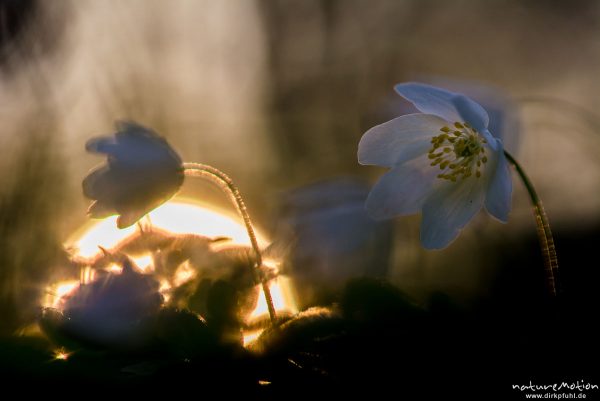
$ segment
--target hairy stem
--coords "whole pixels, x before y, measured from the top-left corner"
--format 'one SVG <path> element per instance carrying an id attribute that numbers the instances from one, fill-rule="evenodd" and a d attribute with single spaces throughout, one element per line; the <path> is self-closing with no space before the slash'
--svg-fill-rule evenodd
<path id="1" fill-rule="evenodd" d="M 536 221 L 537 231 L 541 249 L 543 254 L 546 277 L 547 285 L 550 292 L 553 296 L 556 296 L 556 275 L 558 271 L 558 260 L 553 238 L 548 219 L 541 201 L 532 183 L 518 162 L 505 149 L 504 153 L 506 157 L 513 166 L 520 177 L 528 192 L 533 206 L 533 210 Z"/>
<path id="2" fill-rule="evenodd" d="M 252 224 L 242 197 L 238 189 L 234 184 L 230 177 L 218 169 L 208 165 L 196 163 L 183 163 L 185 174 L 189 176 L 206 178 L 216 184 L 228 194 L 235 205 L 244 223 L 246 229 L 253 249 L 255 253 L 256 262 L 255 269 L 255 274 L 259 274 L 262 288 L 268 308 L 269 314 L 272 324 L 276 325 L 276 314 L 272 298 L 268 284 L 261 274 L 259 270 L 262 265 L 262 257 L 261 253 Z"/>

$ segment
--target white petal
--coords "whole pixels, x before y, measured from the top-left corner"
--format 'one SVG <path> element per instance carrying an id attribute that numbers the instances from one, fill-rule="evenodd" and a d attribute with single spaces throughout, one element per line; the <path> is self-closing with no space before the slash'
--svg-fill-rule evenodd
<path id="1" fill-rule="evenodd" d="M 117 226 L 120 230 L 128 227 L 132 225 L 141 219 L 145 214 L 144 212 L 136 211 L 128 211 L 126 212 L 122 212 L 119 216 L 117 220 Z"/>
<path id="2" fill-rule="evenodd" d="M 452 100 L 458 94 L 428 85 L 417 83 L 404 83 L 395 85 L 396 92 L 409 101 L 421 112 L 435 115 L 440 117 L 449 122 L 463 121 Z"/>
<path id="3" fill-rule="evenodd" d="M 479 132 L 482 137 L 486 140 L 488 145 L 487 148 L 491 148 L 492 152 L 497 152 L 498 150 L 503 148 L 501 140 L 500 140 L 492 135 L 489 130 L 485 129 L 485 130 Z"/>
<path id="4" fill-rule="evenodd" d="M 113 208 L 109 206 L 104 203 L 98 201 L 94 201 L 88 208 L 87 213 L 93 218 L 104 218 L 113 215 L 117 213 Z"/>
<path id="5" fill-rule="evenodd" d="M 82 182 L 82 187 L 84 195 L 88 198 L 97 200 L 98 199 L 109 199 L 115 194 L 114 184 L 111 179 L 111 172 L 107 165 L 96 167 L 89 172 Z"/>
<path id="6" fill-rule="evenodd" d="M 445 247 L 458 236 L 461 230 L 481 208 L 484 201 L 484 192 L 485 184 L 483 177 L 479 179 L 473 176 L 464 180 L 459 179 L 456 183 L 448 182 L 443 184 L 427 198 L 423 206 L 423 215 L 421 225 L 421 242 L 426 249 L 440 249 Z"/>
<path id="7" fill-rule="evenodd" d="M 426 76 L 420 76 L 425 83 L 444 88 L 455 93 L 460 93 L 465 95 L 482 106 L 489 115 L 489 121 L 488 130 L 495 136 L 503 141 L 504 148 L 513 151 L 518 143 L 519 134 L 518 111 L 508 94 L 497 88 L 495 86 L 468 80 L 452 79 L 436 76 Z"/>
<path id="8" fill-rule="evenodd" d="M 377 220 L 381 220 L 397 216 L 401 216 L 414 214 L 420 211 L 423 205 L 424 201 L 431 192 L 433 182 L 436 178 L 438 171 L 430 166 L 427 159 L 424 157 L 419 159 L 394 168 L 388 172 L 375 184 L 368 197 L 366 203 L 366 208 L 370 216 Z"/>
<path id="9" fill-rule="evenodd" d="M 398 165 L 426 153 L 431 146 L 430 139 L 439 134 L 439 129 L 448 123 L 444 120 L 434 115 L 424 114 L 409 114 L 392 120 L 372 128 L 365 133 L 359 142 L 358 151 L 358 161 L 364 165 L 377 165 L 387 167 Z"/>
<path id="10" fill-rule="evenodd" d="M 483 107 L 469 98 L 463 95 L 457 95 L 452 98 L 452 102 L 461 118 L 460 120 L 468 123 L 479 132 L 486 131 L 489 123 L 489 116 Z"/>
<path id="11" fill-rule="evenodd" d="M 85 147 L 87 152 L 100 153 L 111 154 L 115 151 L 116 145 L 116 140 L 112 137 L 96 137 L 91 139 L 87 141 Z"/>
<path id="12" fill-rule="evenodd" d="M 508 164 L 501 145 L 496 153 L 494 170 L 490 172 L 489 182 L 485 200 L 485 207 L 488 213 L 502 222 L 506 223 L 511 209 L 512 187 L 512 180 Z"/>

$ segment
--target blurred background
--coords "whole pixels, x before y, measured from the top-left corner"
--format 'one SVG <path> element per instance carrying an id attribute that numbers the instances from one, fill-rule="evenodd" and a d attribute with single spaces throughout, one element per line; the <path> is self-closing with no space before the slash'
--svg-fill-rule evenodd
<path id="1" fill-rule="evenodd" d="M 0 242 L 0 332 L 9 335 L 36 316 L 39 300 L 51 273 L 68 265 L 61 243 L 86 220 L 87 201 L 81 193 L 80 180 L 102 159 L 83 151 L 89 137 L 111 134 L 117 119 L 132 119 L 165 135 L 185 160 L 215 165 L 230 175 L 239 186 L 257 226 L 268 234 L 288 260 L 285 271 L 297 279 L 300 305 L 305 306 L 326 301 L 347 278 L 364 275 L 386 277 L 421 304 L 443 297 L 467 308 L 501 305 L 503 313 L 526 322 L 544 294 L 543 270 L 530 205 L 521 184 L 515 178 L 512 220 L 504 226 L 481 213 L 447 250 L 427 252 L 419 244 L 419 215 L 376 224 L 368 219 L 361 207 L 370 187 L 385 170 L 357 165 L 357 142 L 367 129 L 411 110 L 392 90 L 394 83 L 411 80 L 426 81 L 470 94 L 495 112 L 506 142 L 527 170 L 544 200 L 556 238 L 564 288 L 579 305 L 594 306 L 597 277 L 593 259 L 600 226 L 600 80 L 600 3 L 592 1 L 292 0 L 217 1 L 201 0 L 65 0 L 49 2 L 38 0 L 0 0 Z M 209 185 L 187 183 L 182 192 L 227 207 L 224 198 Z"/>

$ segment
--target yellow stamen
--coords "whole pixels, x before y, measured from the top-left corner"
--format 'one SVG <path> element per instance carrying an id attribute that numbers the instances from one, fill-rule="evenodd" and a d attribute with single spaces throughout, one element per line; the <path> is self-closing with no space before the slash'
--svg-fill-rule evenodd
<path id="1" fill-rule="evenodd" d="M 438 178 L 456 182 L 458 178 L 465 179 L 473 175 L 475 169 L 475 177 L 480 178 L 482 174 L 480 170 L 481 166 L 488 161 L 484 145 L 487 141 L 474 129 L 468 124 L 454 121 L 453 125 L 457 130 L 452 130 L 447 126 L 440 128 L 441 134 L 434 136 L 431 140 L 432 147 L 428 152 L 428 158 L 433 161 L 429 165 L 438 167 L 442 172 L 437 175 Z"/>

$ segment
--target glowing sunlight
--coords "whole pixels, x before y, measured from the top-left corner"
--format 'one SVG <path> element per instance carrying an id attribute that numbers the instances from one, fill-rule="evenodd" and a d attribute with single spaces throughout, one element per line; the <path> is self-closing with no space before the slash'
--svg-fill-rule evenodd
<path id="1" fill-rule="evenodd" d="M 244 226 L 233 218 L 215 208 L 186 199 L 168 202 L 153 211 L 141 221 L 142 227 L 149 225 L 176 234 L 195 234 L 211 237 L 231 237 L 231 243 L 239 245 L 250 245 Z M 100 220 L 93 220 L 79 229 L 66 241 L 65 246 L 73 252 L 74 256 L 89 259 L 102 255 L 103 249 L 110 249 L 135 234 L 140 228 L 136 225 L 123 229 L 118 229 L 115 216 Z M 43 304 L 47 307 L 60 308 L 66 296 L 75 291 L 79 284 L 92 282 L 96 272 L 88 266 L 81 269 L 80 281 L 62 281 L 49 286 Z M 271 281 L 270 288 L 276 310 L 296 313 L 297 309 L 293 294 L 290 278 L 281 276 Z M 178 267 L 172 283 L 162 279 L 159 290 L 163 295 L 166 303 L 169 299 L 171 290 L 194 278 L 199 273 L 187 262 Z M 152 255 L 142 254 L 131 257 L 140 271 L 147 274 L 154 271 Z M 262 291 L 256 308 L 251 315 L 251 319 L 261 318 L 269 314 L 264 295 Z M 269 241 L 263 234 L 257 231 L 257 238 L 261 247 L 268 245 Z M 251 332 L 244 337 L 244 343 L 247 344 L 258 336 L 259 332 Z M 111 264 L 104 269 L 119 274 L 122 268 L 116 264 Z M 266 260 L 264 264 L 276 269 L 278 261 Z"/>

